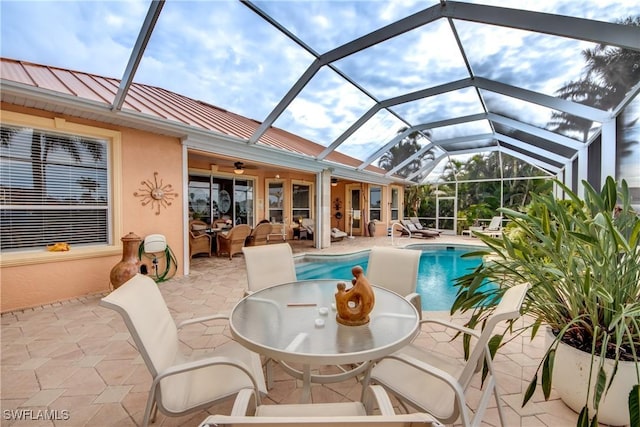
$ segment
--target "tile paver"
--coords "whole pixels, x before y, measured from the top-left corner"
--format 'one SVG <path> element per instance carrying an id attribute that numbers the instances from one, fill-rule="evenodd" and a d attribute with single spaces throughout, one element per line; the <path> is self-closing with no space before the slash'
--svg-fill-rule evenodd
<path id="1" fill-rule="evenodd" d="M 92 295 L 65 302 L 2 315 L 2 375 L 1 392 L 3 415 L 13 410 L 34 413 L 38 410 L 68 411 L 67 420 L 12 420 L 2 417 L 1 426 L 140 426 L 151 378 L 119 315 L 98 305 L 101 295 Z M 246 286 L 246 274 L 243 257 L 239 254 L 231 260 L 225 257 L 197 257 L 192 260 L 190 276 L 172 279 L 158 285 L 176 321 L 213 313 L 228 313 L 241 297 Z M 537 396 L 525 408 L 521 408 L 522 394 L 543 353 L 543 339 L 530 340 L 519 337 L 494 362 L 499 378 L 508 426 L 528 427 L 533 426 L 573 427 L 578 416 L 553 395 L 553 401 L 547 402 Z M 188 327 L 179 333 L 184 351 L 202 352 L 229 339 L 230 333 L 226 324 L 214 322 L 201 327 Z M 355 378 L 338 384 L 313 385 L 312 402 L 355 400 L 359 398 L 361 387 Z M 300 384 L 288 376 L 276 365 L 274 369 L 274 387 L 265 399 L 265 404 L 296 403 L 300 396 Z M 154 426 L 195 426 L 210 413 L 229 413 L 233 401 L 228 401 L 199 412 L 181 417 L 167 417 L 159 413 Z M 435 326 L 433 336 L 423 335 L 416 342 L 426 347 L 446 352 L 452 357 L 462 357 L 460 341 L 449 342 L 451 337 Z M 346 253 L 377 245 L 390 245 L 390 238 L 349 238 L 335 243 L 322 253 Z M 443 236 L 435 240 L 395 239 L 395 243 L 440 243 L 455 242 L 478 244 L 469 238 Z M 309 241 L 292 241 L 294 253 L 316 252 Z M 487 411 L 483 426 L 498 425 L 494 402 Z M 425 316 L 451 318 L 446 312 L 426 312 Z"/>

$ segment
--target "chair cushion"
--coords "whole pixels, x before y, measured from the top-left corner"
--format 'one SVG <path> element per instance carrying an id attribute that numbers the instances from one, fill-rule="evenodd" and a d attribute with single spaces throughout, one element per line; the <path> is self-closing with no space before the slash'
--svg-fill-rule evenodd
<path id="1" fill-rule="evenodd" d="M 252 383 L 244 372 L 226 365 L 216 365 L 172 376 L 161 380 L 162 406 L 171 412 L 180 412 L 222 398 L 229 397 L 237 393 L 240 388 L 252 388 Z M 229 341 L 209 353 L 199 355 L 196 360 L 206 356 L 216 356 L 227 357 L 233 360 L 242 362 L 252 370 L 260 391 L 265 394 L 267 393 L 261 362 L 259 356 L 243 347 L 235 341 Z M 177 363 L 185 362 L 189 359 L 176 360 Z"/>
<path id="2" fill-rule="evenodd" d="M 393 359 L 383 359 L 373 368 L 371 376 L 373 383 L 381 384 L 393 394 L 397 394 L 401 396 L 412 396 L 415 400 L 415 405 L 441 420 L 450 418 L 454 412 L 455 396 L 453 390 L 442 381 L 431 375 L 419 372 L 411 366 Z M 441 369 L 458 378 L 464 367 L 462 362 L 431 351 L 427 353 L 415 345 L 411 344 L 402 349 L 399 353 L 404 353 L 431 365 Z"/>
<path id="3" fill-rule="evenodd" d="M 200 224 L 192 224 L 191 227 L 191 229 L 194 235 L 200 235 L 205 234 L 207 227 L 206 225 Z"/>
<path id="4" fill-rule="evenodd" d="M 337 228 L 332 228 L 331 232 L 331 236 L 334 238 L 346 237 L 348 234 L 345 232 Z"/>

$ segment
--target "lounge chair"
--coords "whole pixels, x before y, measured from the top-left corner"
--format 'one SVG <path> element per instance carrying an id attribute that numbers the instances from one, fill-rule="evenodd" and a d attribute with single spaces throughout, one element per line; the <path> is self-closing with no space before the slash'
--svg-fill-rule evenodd
<path id="1" fill-rule="evenodd" d="M 491 221 L 489 225 L 481 231 L 478 231 L 479 233 L 489 235 L 489 236 L 499 238 L 502 234 L 502 222 L 503 218 L 500 216 L 494 216 Z"/>
<path id="2" fill-rule="evenodd" d="M 315 231 L 315 224 L 313 220 L 314 219 L 304 218 L 301 223 L 300 228 L 306 230 L 307 232 L 307 236 L 312 239 Z"/>
<path id="3" fill-rule="evenodd" d="M 331 231 L 331 241 L 340 241 L 349 235 L 347 233 L 337 228 L 332 228 Z"/>
<path id="4" fill-rule="evenodd" d="M 419 231 L 430 231 L 433 235 L 433 233 L 437 233 L 437 236 L 440 236 L 441 232 L 440 230 L 430 229 L 426 227 L 423 226 L 418 217 L 410 217 L 408 221 L 412 222 Z"/>
<path id="5" fill-rule="evenodd" d="M 399 220 L 404 227 L 404 228 L 410 232 L 412 237 L 431 238 L 439 237 L 440 233 L 436 231 L 423 229 L 423 230 L 418 229 L 414 223 L 410 221 L 406 220 Z M 403 231 L 403 234 L 409 234 L 405 231 Z"/>
<path id="6" fill-rule="evenodd" d="M 482 232 L 484 228 L 481 226 L 470 226 L 469 229 L 466 229 L 461 232 L 462 236 L 475 237 L 474 232 Z"/>

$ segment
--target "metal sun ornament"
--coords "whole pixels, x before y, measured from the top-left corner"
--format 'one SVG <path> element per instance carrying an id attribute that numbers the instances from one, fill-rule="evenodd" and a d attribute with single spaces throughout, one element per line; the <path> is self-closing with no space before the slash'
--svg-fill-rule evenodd
<path id="1" fill-rule="evenodd" d="M 139 188 L 138 191 L 134 192 L 134 196 L 142 198 L 141 202 L 142 206 L 146 206 L 147 204 L 151 204 L 151 207 L 156 209 L 155 215 L 159 215 L 162 207 L 166 208 L 171 205 L 174 198 L 178 196 L 178 193 L 174 192 L 171 184 L 164 185 L 162 181 L 158 182 L 158 172 L 154 172 L 153 180 L 149 179 L 141 182 L 144 188 Z"/>

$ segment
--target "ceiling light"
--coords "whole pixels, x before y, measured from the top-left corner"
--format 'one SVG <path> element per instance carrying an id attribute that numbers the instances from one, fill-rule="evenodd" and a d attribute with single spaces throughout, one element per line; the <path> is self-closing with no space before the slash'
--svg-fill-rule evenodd
<path id="1" fill-rule="evenodd" d="M 335 186 L 333 187 L 337 186 L 338 180 L 337 178 L 331 178 L 331 186 Z"/>
<path id="2" fill-rule="evenodd" d="M 242 162 L 235 162 L 234 165 L 235 166 L 234 173 L 240 175 L 244 173 L 244 167 Z"/>

